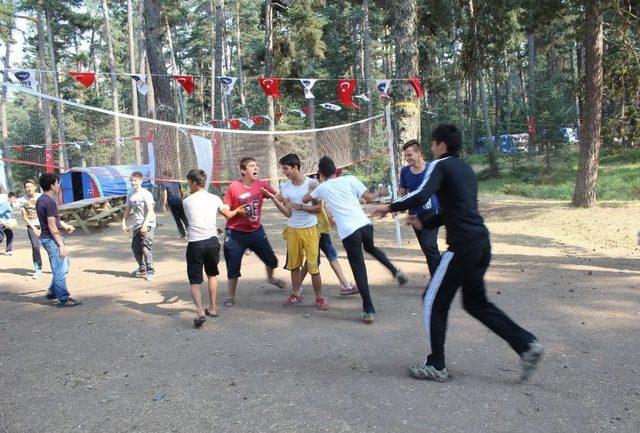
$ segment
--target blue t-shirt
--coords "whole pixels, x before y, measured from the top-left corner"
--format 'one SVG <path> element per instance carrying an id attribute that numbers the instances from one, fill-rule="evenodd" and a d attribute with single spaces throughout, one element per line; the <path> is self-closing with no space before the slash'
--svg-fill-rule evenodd
<path id="1" fill-rule="evenodd" d="M 407 165 L 401 169 L 399 187 L 406 189 L 410 193 L 418 189 L 423 181 L 429 165 L 428 162 L 421 173 L 416 174 L 411 171 L 411 166 Z M 440 205 L 436 193 L 421 207 L 412 208 L 408 211 L 410 215 L 422 215 L 432 213 L 440 212 Z"/>

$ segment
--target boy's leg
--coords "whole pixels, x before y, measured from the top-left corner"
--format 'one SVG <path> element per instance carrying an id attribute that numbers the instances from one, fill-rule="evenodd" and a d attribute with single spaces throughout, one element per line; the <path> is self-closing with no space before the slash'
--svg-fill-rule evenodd
<path id="1" fill-rule="evenodd" d="M 325 255 L 334 273 L 338 279 L 342 287 L 346 287 L 349 283 L 346 279 L 344 275 L 339 262 L 337 259 L 337 253 L 334 247 L 333 247 L 330 235 L 326 233 L 322 233 L 320 236 L 320 240 L 319 245 L 320 249 Z"/>
<path id="2" fill-rule="evenodd" d="M 43 245 L 49 256 L 53 276 L 50 290 L 55 294 L 59 303 L 65 303 L 69 297 L 69 294 L 66 283 L 66 278 L 69 267 L 69 261 L 68 256 L 62 257 L 60 255 L 60 250 L 55 240 L 48 238 L 43 241 Z"/>
<path id="3" fill-rule="evenodd" d="M 306 261 L 304 264 L 311 276 L 312 282 L 317 301 L 322 298 L 322 283 L 321 276 L 319 272 L 319 258 L 320 248 L 319 250 L 320 234 L 316 225 L 313 227 L 300 230 L 301 243 Z"/>
<path id="4" fill-rule="evenodd" d="M 138 264 L 138 270 L 142 272 L 146 272 L 146 268 L 144 264 L 143 259 L 142 244 L 143 240 L 139 229 L 134 229 L 132 235 L 131 248 L 135 258 Z"/>
<path id="5" fill-rule="evenodd" d="M 211 315 L 217 314 L 217 308 L 216 304 L 217 298 L 217 276 L 219 273 L 218 267 L 220 255 L 220 244 L 218 238 L 215 237 L 207 241 L 206 246 L 204 268 L 208 280 L 209 300 L 209 305 L 208 310 Z"/>
<path id="6" fill-rule="evenodd" d="M 503 312 L 487 299 L 485 290 L 484 279 L 484 275 L 490 263 L 490 248 L 487 248 L 478 254 L 478 259 L 469 264 L 470 270 L 466 273 L 462 285 L 462 296 L 463 306 L 467 312 L 480 321 L 509 344 L 518 355 L 522 355 L 529 347 L 530 343 L 536 339 L 534 335 L 519 326 L 514 322 Z"/>
<path id="7" fill-rule="evenodd" d="M 374 233 L 373 226 L 370 224 L 361 228 L 362 232 L 362 244 L 366 252 L 370 254 L 383 265 L 395 276 L 398 272 L 397 268 L 393 265 L 384 253 L 374 245 Z"/>
<path id="8" fill-rule="evenodd" d="M 197 317 L 203 317 L 205 314 L 202 301 L 201 284 L 203 280 L 203 261 L 202 248 L 200 248 L 198 242 L 190 242 L 187 246 L 186 255 L 187 269 L 187 273 L 190 285 L 191 294 L 197 311 Z"/>
<path id="9" fill-rule="evenodd" d="M 287 246 L 286 261 L 284 268 L 290 271 L 291 279 L 291 292 L 293 295 L 300 296 L 300 291 L 303 275 L 301 271 L 301 268 L 304 262 L 304 257 L 303 240 L 300 236 L 300 229 L 296 229 L 288 227 L 286 229 L 286 242 Z"/>
<path id="10" fill-rule="evenodd" d="M 421 249 L 425 255 L 431 278 L 433 276 L 441 258 L 437 242 L 438 228 L 432 229 L 426 229 L 416 230 L 414 227 L 414 231 L 419 242 Z"/>
<path id="11" fill-rule="evenodd" d="M 189 227 L 189 223 L 185 213 L 182 200 L 179 201 L 178 214 L 181 222 L 181 226 L 184 227 L 185 234 L 186 236 L 186 231 Z"/>
<path id="12" fill-rule="evenodd" d="M 154 272 L 153 261 L 152 247 L 154 242 L 155 230 L 154 228 L 150 228 L 147 232 L 142 238 L 142 248 L 143 262 L 146 268 L 148 274 Z"/>
<path id="13" fill-rule="evenodd" d="M 271 246 L 262 226 L 256 231 L 250 234 L 250 243 L 248 243 L 248 248 L 254 252 L 266 266 L 267 278 L 269 283 L 280 288 L 286 288 L 286 282 L 274 277 L 274 271 L 278 266 L 278 260 Z"/>
<path id="14" fill-rule="evenodd" d="M 363 309 L 365 313 L 376 313 L 369 293 L 368 278 L 364 258 L 362 242 L 362 227 L 346 238 L 342 240 L 343 245 L 345 249 L 355 281 L 358 287 L 363 303 Z"/>
<path id="15" fill-rule="evenodd" d="M 32 248 L 32 258 L 34 269 L 36 272 L 42 269 L 42 261 L 40 249 L 40 241 L 39 237 L 35 234 L 34 230 L 29 226 L 27 228 L 28 235 Z"/>
<path id="16" fill-rule="evenodd" d="M 228 298 L 225 302 L 225 306 L 231 306 L 235 301 L 235 297 L 238 279 L 241 275 L 240 272 L 242 260 L 246 248 L 240 238 L 245 235 L 237 233 L 227 228 L 226 232 L 223 251 L 227 268 L 227 280 Z"/>
<path id="17" fill-rule="evenodd" d="M 180 201 L 172 199 L 168 202 L 171 214 L 174 219 L 176 225 L 180 235 L 182 237 L 186 236 L 185 229 L 184 229 L 181 217 L 180 210 L 182 206 Z"/>
<path id="18" fill-rule="evenodd" d="M 5 229 L 6 241 L 6 252 L 12 252 L 13 250 L 13 244 L 14 234 L 12 229 L 7 228 Z"/>

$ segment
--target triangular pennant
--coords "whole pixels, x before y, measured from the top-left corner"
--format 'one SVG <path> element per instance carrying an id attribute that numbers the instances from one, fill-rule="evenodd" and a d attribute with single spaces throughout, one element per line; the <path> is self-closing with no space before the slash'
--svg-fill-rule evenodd
<path id="1" fill-rule="evenodd" d="M 14 70 L 13 74 L 19 83 L 23 86 L 28 87 L 34 90 L 37 90 L 37 84 L 35 72 L 34 70 Z"/>
<path id="2" fill-rule="evenodd" d="M 137 88 L 139 92 L 143 95 L 146 95 L 148 92 L 148 86 L 146 82 L 146 74 L 131 74 L 130 76 L 136 83 Z"/>
<path id="3" fill-rule="evenodd" d="M 269 118 L 267 117 L 269 116 L 255 116 L 250 119 L 255 123 L 253 124 L 259 124 L 263 123 L 264 119 L 263 117 Z"/>
<path id="4" fill-rule="evenodd" d="M 193 81 L 193 77 L 190 75 L 173 75 L 172 77 L 179 83 L 180 83 L 187 93 L 190 94 L 194 92 L 195 86 Z"/>
<path id="5" fill-rule="evenodd" d="M 280 98 L 279 88 L 280 78 L 272 77 L 267 78 L 261 77 L 257 79 L 263 91 L 267 96 L 271 96 L 275 98 Z"/>
<path id="6" fill-rule="evenodd" d="M 238 79 L 238 77 L 230 77 L 225 76 L 221 77 L 218 78 L 220 78 L 224 94 L 228 96 L 229 95 L 230 95 L 234 87 L 236 82 Z"/>
<path id="7" fill-rule="evenodd" d="M 202 127 L 209 129 L 214 129 L 214 126 L 210 123 L 211 121 L 209 122 L 205 122 L 201 124 L 201 128 Z"/>
<path id="8" fill-rule="evenodd" d="M 300 117 L 306 117 L 306 115 L 304 111 L 300 109 L 292 109 L 288 111 L 299 114 Z"/>
<path id="9" fill-rule="evenodd" d="M 341 109 L 341 107 L 335 104 L 329 103 L 324 103 L 319 105 L 322 107 L 333 111 L 340 111 Z"/>
<path id="10" fill-rule="evenodd" d="M 262 116 L 258 116 L 267 120 L 271 123 L 273 123 L 273 119 L 269 116 L 265 115 L 260 115 Z M 281 117 L 281 112 L 280 115 Z M 256 123 L 258 123 L 257 121 Z"/>
<path id="11" fill-rule="evenodd" d="M 280 111 L 274 114 L 276 120 L 278 120 L 282 117 L 284 113 Z"/>
<path id="12" fill-rule="evenodd" d="M 366 102 L 370 100 L 368 96 L 367 95 L 363 93 L 364 94 L 354 95 L 354 98 L 360 99 Z"/>
<path id="13" fill-rule="evenodd" d="M 381 98 L 390 99 L 390 97 L 388 94 L 390 87 L 391 80 L 387 79 L 380 79 L 376 80 L 376 87 Z"/>
<path id="14" fill-rule="evenodd" d="M 249 128 L 252 128 L 254 125 L 254 123 L 252 119 L 248 118 L 239 118 L 238 120 L 243 124 Z"/>
<path id="15" fill-rule="evenodd" d="M 68 72 L 68 75 L 74 78 L 84 86 L 88 89 L 95 81 L 95 73 L 89 72 Z"/>
<path id="16" fill-rule="evenodd" d="M 317 79 L 300 79 L 301 84 L 303 85 L 305 98 L 310 99 L 316 98 L 315 97 L 311 91 Z"/>
<path id="17" fill-rule="evenodd" d="M 413 87 L 415 91 L 418 98 L 422 98 L 423 96 L 423 91 L 420 78 L 416 77 L 410 77 L 409 80 Z"/>
<path id="18" fill-rule="evenodd" d="M 355 90 L 356 80 L 352 79 L 342 79 L 338 81 L 338 85 L 337 85 L 339 100 L 340 98 L 341 103 L 347 107 L 356 109 L 360 107 L 352 101 L 353 94 Z"/>
<path id="19" fill-rule="evenodd" d="M 240 120 L 238 119 L 227 119 L 227 121 L 233 129 L 239 129 L 241 125 Z"/>

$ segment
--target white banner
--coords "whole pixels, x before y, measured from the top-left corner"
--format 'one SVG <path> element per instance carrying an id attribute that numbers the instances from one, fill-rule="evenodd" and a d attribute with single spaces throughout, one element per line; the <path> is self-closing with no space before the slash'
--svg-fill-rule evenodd
<path id="1" fill-rule="evenodd" d="M 385 98 L 390 99 L 388 92 L 390 88 L 391 82 L 391 80 L 387 79 L 380 79 L 376 80 L 376 86 L 379 93 L 382 98 Z"/>
<path id="2" fill-rule="evenodd" d="M 146 74 L 130 74 L 131 78 L 135 80 L 138 91 L 143 95 L 146 95 L 148 92 L 148 86 L 146 83 Z"/>
<path id="3" fill-rule="evenodd" d="M 306 115 L 304 111 L 300 109 L 292 109 L 288 111 L 298 114 L 301 117 L 306 117 Z"/>
<path id="4" fill-rule="evenodd" d="M 213 160 L 213 149 L 211 140 L 207 138 L 197 135 L 191 135 L 193 145 L 197 160 L 198 168 L 203 170 L 207 175 L 207 182 L 212 178 Z"/>
<path id="5" fill-rule="evenodd" d="M 19 82 L 22 86 L 28 87 L 36 91 L 38 83 L 36 79 L 36 75 L 34 70 L 13 70 L 12 72 L 14 76 Z"/>
<path id="6" fill-rule="evenodd" d="M 300 81 L 304 88 L 304 92 L 305 98 L 310 99 L 312 99 L 316 97 L 312 94 L 311 90 L 317 80 L 318 79 L 300 79 Z"/>
<path id="7" fill-rule="evenodd" d="M 319 105 L 322 107 L 333 111 L 340 111 L 341 109 L 341 107 L 335 104 L 329 103 L 324 103 Z"/>
<path id="8" fill-rule="evenodd" d="M 230 95 L 234 87 L 236 82 L 238 79 L 238 77 L 229 77 L 223 76 L 225 77 L 219 77 L 221 81 L 223 89 L 225 95 Z"/>

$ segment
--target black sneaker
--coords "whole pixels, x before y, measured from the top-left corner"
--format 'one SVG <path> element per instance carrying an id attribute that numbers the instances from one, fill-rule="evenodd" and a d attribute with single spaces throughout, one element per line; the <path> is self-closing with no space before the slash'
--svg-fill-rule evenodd
<path id="1" fill-rule="evenodd" d="M 405 273 L 400 270 L 398 270 L 394 277 L 399 282 L 397 283 L 401 286 L 405 285 L 408 281 L 408 278 Z"/>
<path id="2" fill-rule="evenodd" d="M 57 306 L 58 308 L 67 307 L 74 307 L 82 304 L 80 303 L 82 302 L 77 301 L 74 299 L 70 297 L 64 302 L 57 301 Z"/>
<path id="3" fill-rule="evenodd" d="M 47 300 L 52 300 L 56 299 L 56 295 L 52 292 L 48 291 L 45 297 Z"/>

